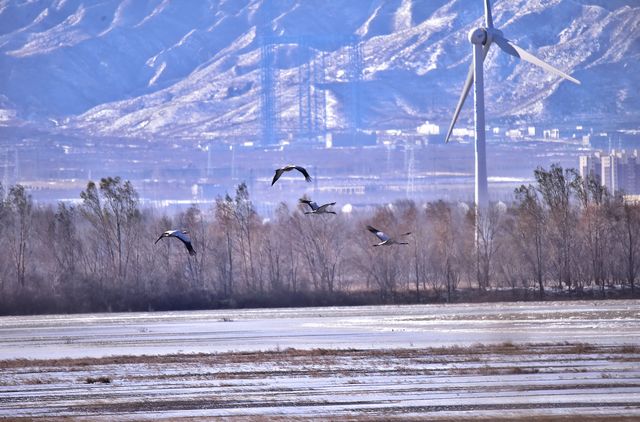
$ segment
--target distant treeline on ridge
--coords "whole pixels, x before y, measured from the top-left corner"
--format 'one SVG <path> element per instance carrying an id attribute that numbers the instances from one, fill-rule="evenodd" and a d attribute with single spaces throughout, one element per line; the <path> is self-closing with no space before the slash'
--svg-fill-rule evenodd
<path id="1" fill-rule="evenodd" d="M 118 177 L 89 182 L 77 207 L 61 203 L 56 206 L 35 204 L 23 185 L 0 187 L 0 301 L 0 314 L 62 313 L 293 306 L 307 306 L 578 298 L 635 297 L 634 282 L 640 267 L 640 205 L 627 201 L 621 192 L 609 193 L 595 176 L 583 180 L 576 170 L 553 165 L 549 170 L 538 168 L 535 172 L 536 184 L 516 188 L 512 204 L 495 203 L 477 213 L 473 205 L 440 201 L 423 204 L 405 200 L 370 211 L 305 216 L 303 208 L 291 209 L 281 203 L 271 219 L 264 219 L 254 211 L 246 184 L 239 184 L 234 196 L 218 197 L 212 207 L 202 210 L 197 203 L 171 217 L 149 208 L 140 209 L 138 194 L 129 182 Z M 366 229 L 369 224 L 391 236 L 410 232 L 407 245 L 372 246 L 380 240 Z M 154 243 L 165 230 L 186 230 L 196 253 L 191 257 L 180 240 L 170 237 Z"/>

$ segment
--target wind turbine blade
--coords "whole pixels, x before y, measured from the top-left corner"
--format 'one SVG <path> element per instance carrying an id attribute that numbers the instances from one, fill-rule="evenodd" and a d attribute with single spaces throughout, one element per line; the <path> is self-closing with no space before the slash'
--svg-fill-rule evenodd
<path id="1" fill-rule="evenodd" d="M 519 47 L 510 41 L 499 35 L 493 33 L 493 41 L 496 42 L 503 51 L 511 55 L 522 59 L 543 68 L 576 84 L 581 84 L 579 81 L 569 76 Z"/>
<path id="2" fill-rule="evenodd" d="M 445 143 L 447 143 L 449 139 L 453 129 L 467 96 L 470 91 L 474 81 L 474 72 L 473 61 L 469 70 L 469 72 L 465 84 L 454 115 L 448 132 L 446 138 Z"/>
<path id="3" fill-rule="evenodd" d="M 445 143 L 448 143 L 451 134 L 461 110 L 470 91 L 474 81 L 474 64 L 472 60 L 467 78 L 462 93 L 448 132 L 446 138 Z M 488 53 L 491 43 L 487 42 L 483 47 L 483 62 L 486 57 Z"/>
<path id="4" fill-rule="evenodd" d="M 487 28 L 493 28 L 493 22 L 492 18 L 490 5 L 489 0 L 485 0 L 485 24 Z"/>

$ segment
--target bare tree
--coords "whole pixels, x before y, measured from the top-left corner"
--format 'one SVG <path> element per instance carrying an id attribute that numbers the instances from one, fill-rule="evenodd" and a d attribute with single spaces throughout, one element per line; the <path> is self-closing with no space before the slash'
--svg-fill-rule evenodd
<path id="1" fill-rule="evenodd" d="M 354 236 L 358 246 L 355 250 L 356 254 L 352 257 L 355 268 L 364 276 L 368 283 L 372 283 L 376 286 L 383 301 L 394 300 L 397 292 L 397 288 L 400 282 L 407 273 L 408 258 L 411 254 L 411 248 L 407 245 L 393 245 L 386 247 L 373 247 L 372 234 L 363 228 Z M 376 210 L 376 214 L 372 220 L 366 220 L 362 223 L 370 224 L 385 232 L 391 237 L 398 233 L 408 232 L 405 227 L 400 228 L 400 222 L 394 212 L 395 207 L 381 207 Z"/>
<path id="2" fill-rule="evenodd" d="M 297 210 L 290 220 L 298 248 L 308 268 L 308 277 L 312 281 L 315 291 L 334 292 L 336 281 L 339 276 L 343 259 L 343 251 L 347 244 L 345 219 L 340 215 L 323 214 L 317 215 L 305 215 L 302 210 Z"/>
<path id="3" fill-rule="evenodd" d="M 521 252 L 522 256 L 528 264 L 532 275 L 538 286 L 540 301 L 544 296 L 544 280 L 548 258 L 547 233 L 547 216 L 544 208 L 539 198 L 537 191 L 532 185 L 526 186 L 522 185 L 521 187 L 515 190 L 516 201 L 513 211 L 516 217 L 515 223 L 509 231 L 511 235 L 512 244 L 518 248 Z"/>
<path id="4" fill-rule="evenodd" d="M 551 265 L 560 284 L 564 283 L 568 288 L 572 287 L 573 250 L 576 240 L 577 217 L 572 201 L 575 190 L 580 180 L 580 176 L 575 169 L 563 169 L 560 165 L 554 164 L 548 171 L 539 166 L 534 172 L 537 183 L 537 189 L 548 211 L 547 225 L 552 253 Z"/>
<path id="5" fill-rule="evenodd" d="M 209 237 L 208 225 L 202 212 L 196 204 L 192 204 L 186 211 L 178 214 L 176 218 L 178 226 L 189 232 L 189 238 L 194 248 L 198 252 L 193 257 L 184 252 L 184 248 L 180 244 L 180 252 L 183 257 L 182 261 L 186 263 L 185 268 L 186 276 L 190 281 L 191 287 L 198 291 L 206 291 L 206 272 L 208 255 L 211 248 Z"/>
<path id="6" fill-rule="evenodd" d="M 611 198 L 607 189 L 601 185 L 599 177 L 589 174 L 585 180 L 577 179 L 575 183 L 576 194 L 582 206 L 582 211 L 580 216 L 578 232 L 581 233 L 579 237 L 586 248 L 587 255 L 585 260 L 580 260 L 575 266 L 579 266 L 580 262 L 587 263 L 590 269 L 590 281 L 601 287 L 603 298 L 605 294 L 605 286 L 607 261 L 610 256 L 609 252 L 610 248 L 610 202 Z"/>
<path id="7" fill-rule="evenodd" d="M 506 210 L 503 203 L 493 204 L 486 208 L 476 209 L 467 213 L 467 217 L 468 225 L 474 229 L 475 237 L 476 277 L 479 289 L 486 289 L 490 286 L 490 282 L 492 275 L 492 264 L 494 256 L 498 251 L 500 247 L 500 233 L 503 228 L 504 217 Z"/>
<path id="8" fill-rule="evenodd" d="M 266 275 L 269 285 L 269 289 L 273 292 L 279 293 L 286 289 L 287 285 L 292 286 L 295 292 L 296 283 L 286 283 L 287 278 L 295 277 L 297 270 L 294 266 L 295 260 L 293 256 L 295 249 L 292 245 L 292 238 L 289 234 L 288 226 L 290 218 L 289 211 L 285 203 L 281 203 L 275 212 L 274 221 L 265 223 L 261 234 L 261 248 L 262 260 L 265 264 Z"/>
<path id="9" fill-rule="evenodd" d="M 53 264 L 49 275 L 54 286 L 64 283 L 70 284 L 74 282 L 77 276 L 78 266 L 78 260 L 82 252 L 80 239 L 77 232 L 76 209 L 72 206 L 68 206 L 61 202 L 57 207 L 57 212 L 51 216 L 47 222 L 46 235 L 41 236 L 41 241 L 51 259 Z"/>
<path id="10" fill-rule="evenodd" d="M 5 202 L 5 206 L 8 213 L 8 226 L 6 231 L 9 247 L 13 260 L 17 283 L 20 289 L 24 288 L 26 277 L 26 269 L 30 261 L 32 251 L 30 247 L 30 243 L 34 226 L 33 211 L 33 203 L 32 196 L 26 192 L 23 186 L 19 184 L 10 188 Z"/>
<path id="11" fill-rule="evenodd" d="M 123 183 L 119 177 L 114 178 L 108 177 L 100 180 L 99 191 L 94 182 L 90 181 L 86 190 L 80 193 L 83 202 L 79 209 L 81 213 L 89 222 L 102 241 L 115 275 L 121 279 L 126 279 L 126 271 L 133 245 L 137 241 L 136 231 L 140 217 L 138 194 L 129 181 Z"/>
<path id="12" fill-rule="evenodd" d="M 219 242 L 220 247 L 217 254 L 216 265 L 221 282 L 221 288 L 223 297 L 228 298 L 233 295 L 235 287 L 234 284 L 234 269 L 235 229 L 234 206 L 232 198 L 227 194 L 224 199 L 218 195 L 214 208 L 215 223 L 217 228 L 216 232 L 220 234 L 223 242 Z"/>
<path id="13" fill-rule="evenodd" d="M 509 234 L 504 240 L 505 243 L 499 252 L 494 264 L 495 270 L 494 272 L 496 281 L 494 284 L 498 287 L 506 287 L 510 288 L 513 301 L 521 298 L 524 293 L 524 296 L 531 283 L 535 289 L 535 280 L 531 276 L 531 272 L 529 263 L 523 256 L 521 247 L 513 241 L 516 239 L 511 234 L 513 227 L 513 220 L 509 218 L 506 229 Z M 524 292 L 519 292 L 522 287 Z"/>
<path id="14" fill-rule="evenodd" d="M 9 258 L 10 254 L 8 248 L 7 242 L 0 242 L 0 297 L 4 298 L 6 296 L 3 294 L 5 287 L 6 281 L 8 277 L 8 269 L 11 265 Z M 5 227 L 8 223 L 7 219 L 8 217 L 7 207 L 5 206 L 4 195 L 4 188 L 1 182 L 0 185 L 0 239 L 4 238 L 4 231 Z"/>
<path id="15" fill-rule="evenodd" d="M 635 297 L 635 290 L 634 286 L 638 271 L 640 258 L 640 204 L 626 201 L 622 195 L 616 195 L 613 199 L 611 209 L 611 218 L 609 221 L 612 227 L 611 233 L 615 242 L 619 247 L 618 249 L 621 253 L 624 272 L 627 283 L 630 287 L 632 296 Z"/>
<path id="16" fill-rule="evenodd" d="M 254 264 L 253 231 L 258 223 L 258 217 L 251 202 L 246 184 L 244 182 L 237 186 L 236 195 L 233 206 L 233 215 L 235 219 L 237 229 L 237 243 L 242 269 L 241 273 L 246 291 L 250 292 L 255 291 L 257 287 L 262 291 L 263 286 L 256 286 L 256 269 Z"/>
<path id="17" fill-rule="evenodd" d="M 416 295 L 416 302 L 420 303 L 421 299 L 420 288 L 426 289 L 426 283 L 432 236 L 430 236 L 428 225 L 426 223 L 426 214 L 419 211 L 417 207 L 412 203 L 410 209 L 405 214 L 405 223 L 410 229 L 413 241 L 411 244 L 412 253 L 411 260 L 412 275 L 408 287 L 410 290 L 412 284 L 415 289 Z"/>
<path id="18" fill-rule="evenodd" d="M 277 231 L 274 235 L 278 242 L 281 260 L 281 273 L 286 283 L 288 289 L 295 293 L 299 291 L 301 286 L 301 279 L 303 263 L 303 259 L 298 247 L 300 243 L 296 237 L 300 229 L 295 223 L 294 217 L 290 215 L 289 209 L 285 204 L 281 204 L 276 211 L 276 224 L 273 228 Z"/>
<path id="19" fill-rule="evenodd" d="M 446 291 L 447 302 L 451 302 L 451 294 L 456 288 L 459 281 L 458 256 L 458 245 L 456 241 L 458 237 L 457 228 L 454 222 L 452 209 L 449 204 L 441 200 L 440 201 L 429 203 L 426 210 L 432 242 L 431 244 L 430 265 L 431 285 L 437 292 L 441 287 Z"/>

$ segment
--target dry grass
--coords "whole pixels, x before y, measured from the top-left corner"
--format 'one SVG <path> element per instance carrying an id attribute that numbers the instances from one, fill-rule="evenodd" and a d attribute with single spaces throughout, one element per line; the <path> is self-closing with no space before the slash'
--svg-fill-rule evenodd
<path id="1" fill-rule="evenodd" d="M 464 362 L 478 362 L 488 355 L 506 356 L 517 355 L 581 355 L 604 354 L 609 355 L 610 359 L 633 360 L 640 357 L 640 348 L 633 345 L 627 345 L 611 347 L 581 343 L 534 343 L 516 344 L 508 342 L 494 345 L 475 344 L 469 347 L 454 346 L 419 349 L 395 349 L 375 350 L 345 349 L 297 349 L 291 348 L 262 351 L 176 354 L 160 355 L 117 356 L 52 359 L 16 359 L 0 360 L 0 369 L 44 367 L 49 368 L 67 368 L 71 370 L 82 370 L 93 366 L 139 364 L 160 365 L 164 364 L 196 362 L 202 365 L 214 365 L 274 362 L 288 362 L 292 360 L 309 361 L 315 364 L 332 364 L 336 358 L 383 358 L 406 359 L 429 364 Z"/>
<path id="2" fill-rule="evenodd" d="M 468 388 L 470 392 L 491 392 L 577 389 L 590 394 L 592 389 L 611 388 L 640 388 L 636 374 L 626 375 L 623 368 L 634 368 L 634 363 L 622 365 L 610 363 L 640 360 L 640 348 L 633 346 L 610 347 L 581 343 L 519 343 L 505 342 L 498 344 L 475 344 L 469 347 L 373 350 L 320 348 L 307 350 L 289 348 L 264 351 L 130 356 L 112 356 L 100 358 L 60 359 L 17 359 L 0 361 L 0 373 L 4 373 L 3 383 L 18 391 L 21 385 L 27 395 L 41 384 L 60 384 L 55 388 L 78 389 L 96 400 L 83 400 L 68 409 L 69 413 L 95 416 L 57 417 L 56 412 L 45 418 L 0 418 L 0 422 L 44 420 L 77 422 L 128 421 L 151 421 L 149 413 L 182 410 L 247 408 L 250 415 L 253 407 L 289 407 L 299 413 L 291 416 L 225 416 L 215 420 L 228 421 L 443 421 L 510 421 L 509 410 L 531 411 L 536 417 L 517 416 L 519 421 L 575 422 L 630 421 L 635 419 L 615 417 L 615 413 L 605 416 L 543 416 L 554 408 L 553 399 L 546 408 L 532 407 L 526 402 L 515 402 L 504 408 L 484 404 L 479 407 L 438 405 L 433 408 L 398 404 L 377 411 L 359 402 L 349 417 L 339 413 L 330 417 L 303 417 L 306 409 L 313 410 L 314 406 L 341 405 L 355 399 L 349 396 L 359 390 L 372 394 L 382 387 L 385 396 L 403 397 L 404 389 L 393 390 L 395 383 L 413 382 L 420 394 L 448 394 L 452 397 Z M 457 382 L 451 376 L 506 376 L 508 380 L 536 379 L 533 383 L 520 384 L 516 387 L 494 380 Z M 198 393 L 189 398 L 171 394 L 148 395 L 147 391 L 170 391 L 175 385 L 198 389 Z M 474 417 L 481 409 L 505 415 L 502 419 Z M 162 418 L 163 421 L 204 421 L 210 418 Z M 125 399 L 120 391 L 134 392 L 139 385 L 141 391 Z M 457 417 L 441 417 L 448 411 L 461 411 Z M 620 403 L 615 406 L 628 406 L 636 412 L 635 403 Z M 553 383 L 553 374 L 563 383 Z M 93 388 L 83 384 L 103 384 Z M 121 401 L 110 403 L 109 396 Z M 292 384 L 298 390 L 288 393 Z M 586 376 L 593 383 L 582 383 Z"/>
<path id="3" fill-rule="evenodd" d="M 227 417 L 213 419 L 228 422 L 355 422 L 513 422 L 514 418 L 507 415 L 488 418 L 472 416 L 452 416 L 448 417 L 423 415 L 418 416 L 408 415 L 384 415 L 348 416 L 317 417 L 273 416 L 268 415 L 252 416 Z M 638 418 L 608 415 L 596 416 L 570 415 L 526 416 L 517 417 L 517 422 L 637 422 Z M 88 422 L 119 421 L 123 419 L 103 417 L 71 416 L 67 417 L 59 417 L 47 418 L 46 422 Z M 211 422 L 212 418 L 200 417 L 188 417 L 184 418 L 162 418 L 162 422 Z M 43 422 L 42 418 L 0 418 L 1 422 Z M 135 418 L 135 422 L 156 422 L 157 418 Z"/>

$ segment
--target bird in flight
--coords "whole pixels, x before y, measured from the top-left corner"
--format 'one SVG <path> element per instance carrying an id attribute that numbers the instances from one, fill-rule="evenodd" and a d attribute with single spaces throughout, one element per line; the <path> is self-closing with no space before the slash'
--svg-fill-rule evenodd
<path id="1" fill-rule="evenodd" d="M 335 202 L 322 205 L 323 206 L 318 206 L 316 202 L 309 200 L 300 198 L 298 202 L 306 204 L 313 210 L 305 212 L 305 214 L 323 214 L 327 213 L 336 214 L 334 211 L 330 211 L 326 209 L 330 206 L 336 205 L 335 204 Z"/>
<path id="2" fill-rule="evenodd" d="M 303 167 L 291 164 L 275 170 L 275 173 L 271 186 L 279 179 L 284 172 L 289 171 L 295 169 L 299 171 L 304 175 L 305 179 L 307 182 L 311 182 L 311 178 L 307 172 Z"/>
<path id="3" fill-rule="evenodd" d="M 391 238 L 384 233 L 376 229 L 371 226 L 367 226 L 368 230 L 376 235 L 381 241 L 381 242 L 372 246 L 378 246 L 398 244 L 408 244 L 408 242 L 402 242 L 398 241 L 399 238 L 411 234 L 410 232 Z"/>
<path id="4" fill-rule="evenodd" d="M 185 245 L 188 251 L 191 256 L 196 255 L 196 251 L 193 248 L 189 238 L 184 235 L 189 233 L 188 231 L 168 230 L 161 235 L 154 243 L 155 244 L 163 238 L 170 237 L 175 237 L 182 241 Z"/>

